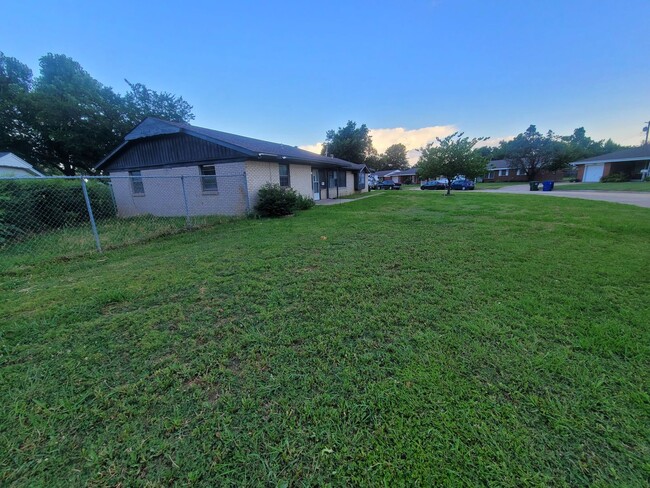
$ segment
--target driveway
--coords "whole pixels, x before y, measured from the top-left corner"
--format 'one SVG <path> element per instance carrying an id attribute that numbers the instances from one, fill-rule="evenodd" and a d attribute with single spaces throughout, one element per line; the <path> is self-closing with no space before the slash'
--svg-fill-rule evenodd
<path id="1" fill-rule="evenodd" d="M 476 191 L 487 193 L 504 193 L 525 194 L 549 197 L 556 197 L 577 198 L 593 200 L 598 200 L 633 205 L 641 207 L 650 208 L 650 192 L 624 192 L 602 191 L 553 191 L 547 192 L 541 191 L 533 192 L 529 191 L 529 184 L 523 185 L 514 185 L 492 190 L 478 190 Z"/>

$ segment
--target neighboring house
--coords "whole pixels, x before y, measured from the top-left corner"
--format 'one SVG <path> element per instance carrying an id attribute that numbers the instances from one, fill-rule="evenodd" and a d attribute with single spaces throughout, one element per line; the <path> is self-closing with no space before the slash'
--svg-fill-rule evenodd
<path id="1" fill-rule="evenodd" d="M 316 200 L 339 197 L 367 190 L 366 182 L 367 166 L 316 154 L 295 147 L 194 126 L 189 124 L 170 122 L 150 117 L 144 120 L 127 135 L 123 143 L 99 163 L 95 168 L 110 174 L 119 215 L 126 216 L 148 213 L 161 216 L 222 214 L 227 215 L 240 215 L 252 209 L 256 203 L 259 189 L 268 182 L 292 188 L 299 194 Z"/>
<path id="2" fill-rule="evenodd" d="M 509 161 L 505 160 L 494 160 L 489 162 L 486 168 L 487 172 L 483 178 L 483 182 L 515 182 L 520 181 L 524 182 L 528 180 L 528 178 L 525 171 L 512 168 Z M 535 177 L 536 180 L 548 180 L 557 181 L 562 180 L 564 173 L 561 171 L 555 171 L 551 172 L 547 171 L 540 171 Z"/>
<path id="3" fill-rule="evenodd" d="M 0 152 L 0 177 L 40 177 L 44 175 L 39 172 L 28 163 L 11 152 Z"/>
<path id="4" fill-rule="evenodd" d="M 389 176 L 397 170 L 382 170 L 380 171 L 376 171 L 371 174 L 380 182 L 392 178 Z"/>
<path id="5" fill-rule="evenodd" d="M 577 168 L 577 180 L 584 182 L 599 182 L 601 178 L 616 173 L 622 173 L 626 175 L 631 179 L 642 179 L 650 174 L 650 145 L 643 145 L 643 146 L 622 150 L 570 163 Z"/>
<path id="6" fill-rule="evenodd" d="M 417 173 L 417 168 L 410 168 L 406 170 L 385 170 L 374 172 L 375 177 L 378 178 L 379 182 L 387 180 L 392 180 L 404 184 L 419 184 L 420 180 Z"/>

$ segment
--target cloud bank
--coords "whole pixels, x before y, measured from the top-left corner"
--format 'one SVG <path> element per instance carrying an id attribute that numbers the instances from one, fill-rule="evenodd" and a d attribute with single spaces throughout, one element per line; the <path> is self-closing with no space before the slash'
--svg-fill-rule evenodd
<path id="1" fill-rule="evenodd" d="M 456 127 L 452 125 L 439 125 L 413 129 L 406 129 L 401 127 L 370 129 L 370 134 L 372 137 L 373 145 L 378 152 L 382 153 L 390 146 L 394 144 L 401 143 L 405 145 L 407 149 L 407 156 L 411 165 L 415 164 L 419 157 L 418 149 L 430 142 L 434 141 L 436 137 L 444 137 L 456 131 Z M 314 144 L 301 145 L 299 148 L 320 154 L 322 147 L 322 141 Z"/>

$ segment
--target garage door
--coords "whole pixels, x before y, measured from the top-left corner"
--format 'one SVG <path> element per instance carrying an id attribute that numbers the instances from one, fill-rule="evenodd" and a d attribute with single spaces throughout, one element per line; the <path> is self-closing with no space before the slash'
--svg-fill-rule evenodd
<path id="1" fill-rule="evenodd" d="M 599 182 L 603 174 L 604 164 L 595 164 L 591 165 L 585 165 L 585 169 L 583 178 L 583 182 Z"/>

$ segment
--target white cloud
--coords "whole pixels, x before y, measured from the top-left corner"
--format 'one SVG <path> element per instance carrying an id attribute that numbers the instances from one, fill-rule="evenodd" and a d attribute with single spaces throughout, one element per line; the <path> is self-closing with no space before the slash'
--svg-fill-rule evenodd
<path id="1" fill-rule="evenodd" d="M 323 145 L 323 143 L 319 142 L 319 143 L 308 145 L 302 145 L 298 147 L 301 149 L 306 150 L 317 154 L 321 154 L 321 150 Z"/>
<path id="2" fill-rule="evenodd" d="M 416 129 L 409 130 L 400 127 L 396 128 L 390 128 L 370 129 L 370 135 L 372 136 L 373 144 L 379 153 L 383 152 L 390 146 L 394 144 L 401 143 L 405 145 L 408 151 L 418 149 L 428 143 L 433 141 L 438 137 L 444 137 L 456 131 L 456 127 L 452 125 L 446 125 L 442 126 L 432 126 Z"/>
<path id="3" fill-rule="evenodd" d="M 442 125 L 440 126 L 432 126 L 415 129 L 407 129 L 399 127 L 395 128 L 388 128 L 370 129 L 374 148 L 380 153 L 384 152 L 388 147 L 394 144 L 401 143 L 405 145 L 407 149 L 407 156 L 411 165 L 415 164 L 419 157 L 418 149 L 430 142 L 434 141 L 436 137 L 444 137 L 458 130 L 452 125 Z M 302 149 L 320 154 L 322 146 L 322 142 L 312 144 L 298 146 Z"/>

